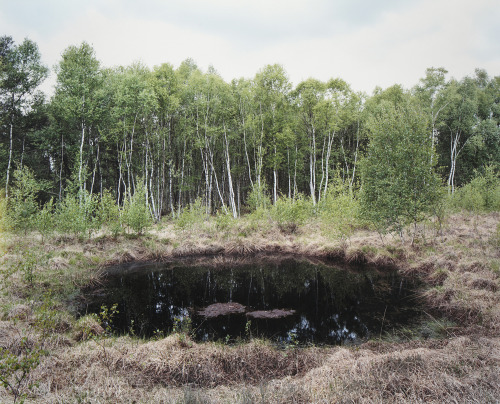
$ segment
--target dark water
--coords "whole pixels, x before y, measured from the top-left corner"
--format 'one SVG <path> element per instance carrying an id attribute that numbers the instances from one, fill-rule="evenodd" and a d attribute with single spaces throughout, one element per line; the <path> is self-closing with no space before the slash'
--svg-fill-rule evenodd
<path id="1" fill-rule="evenodd" d="M 315 265 L 309 262 L 285 259 L 278 262 L 259 262 L 254 264 L 217 267 L 212 264 L 205 266 L 194 266 L 180 263 L 158 264 L 135 264 L 114 268 L 108 272 L 104 288 L 87 294 L 81 312 L 99 312 L 101 305 L 111 306 L 117 303 L 119 313 L 114 316 L 111 325 L 118 332 L 132 332 L 147 337 L 172 331 L 176 327 L 189 326 L 195 339 L 232 341 L 251 336 L 266 337 L 278 342 L 293 343 L 336 344 L 359 341 L 410 323 L 420 314 L 414 290 L 416 286 L 412 280 L 402 278 L 394 272 L 338 268 L 323 264 Z M 197 312 L 211 304 L 233 302 L 246 306 L 246 313 L 222 315 L 214 318 L 206 318 Z M 278 319 L 257 319 L 248 317 L 247 312 L 273 309 L 295 310 L 294 314 Z"/>

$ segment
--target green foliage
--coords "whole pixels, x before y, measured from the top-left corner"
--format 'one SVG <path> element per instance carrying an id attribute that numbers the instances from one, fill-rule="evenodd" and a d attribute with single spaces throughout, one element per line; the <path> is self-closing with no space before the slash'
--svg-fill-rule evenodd
<path id="1" fill-rule="evenodd" d="M 500 210 L 500 179 L 498 171 L 491 165 L 486 167 L 482 173 L 476 171 L 476 175 L 470 182 L 459 189 L 452 195 L 450 202 L 452 207 L 456 209 L 464 209 L 470 212 L 481 212 L 496 211 Z"/>
<path id="2" fill-rule="evenodd" d="M 10 225 L 7 210 L 7 199 L 1 195 L 0 196 L 0 235 L 4 232 L 10 229 Z M 2 190 L 0 193 L 4 192 Z"/>
<path id="3" fill-rule="evenodd" d="M 226 212 L 222 211 L 223 212 L 219 211 L 216 214 L 215 219 L 216 229 L 219 231 L 225 231 L 229 229 L 234 222 L 235 220 L 232 215 L 232 214 L 227 211 Z"/>
<path id="4" fill-rule="evenodd" d="M 24 280 L 29 286 L 33 286 L 33 284 L 35 277 L 35 273 L 39 259 L 39 257 L 33 251 L 25 250 L 23 252 L 21 260 L 17 264 L 17 270 L 21 271 L 23 275 Z"/>
<path id="5" fill-rule="evenodd" d="M 117 310 L 118 304 L 114 303 L 109 309 L 106 305 L 102 305 L 101 308 L 100 312 L 98 317 L 106 332 L 109 336 L 112 332 L 112 325 L 113 317 L 120 312 Z"/>
<path id="6" fill-rule="evenodd" d="M 263 181 L 260 186 L 258 184 L 254 184 L 254 186 L 248 195 L 246 203 L 248 208 L 251 212 L 258 210 L 266 210 L 271 206 L 271 202 L 269 197 L 267 194 L 267 189 L 266 185 Z"/>
<path id="7" fill-rule="evenodd" d="M 181 334 L 181 338 L 189 335 L 193 332 L 192 325 L 192 321 L 190 317 L 188 316 L 182 316 L 178 317 L 175 317 L 173 323 L 173 327 L 172 332 L 175 333 Z"/>
<path id="8" fill-rule="evenodd" d="M 320 201 L 319 208 L 319 215 L 323 233 L 328 236 L 332 236 L 338 238 L 343 241 L 350 238 L 356 226 L 359 222 L 359 203 L 350 189 L 348 185 L 343 183 L 339 175 L 337 175 L 332 183 L 329 187 L 326 196 Z"/>
<path id="9" fill-rule="evenodd" d="M 101 198 L 99 202 L 96 215 L 99 225 L 99 227 L 103 227 L 110 231 L 112 235 L 115 239 L 122 230 L 121 221 L 121 214 L 119 206 L 115 202 L 114 198 L 108 190 L 104 190 Z"/>
<path id="10" fill-rule="evenodd" d="M 14 182 L 11 196 L 8 201 L 8 213 L 10 225 L 14 230 L 26 233 L 35 228 L 36 222 L 35 218 L 38 210 L 37 197 L 39 192 L 45 188 L 45 184 L 36 180 L 32 170 L 25 166 L 15 170 L 13 174 L 14 178 Z"/>
<path id="11" fill-rule="evenodd" d="M 300 194 L 295 199 L 284 197 L 279 197 L 275 204 L 270 208 L 270 216 L 277 224 L 280 230 L 284 233 L 295 233 L 300 226 L 304 224 L 306 220 L 312 216 L 313 212 L 313 206 L 311 201 L 307 198 Z"/>
<path id="12" fill-rule="evenodd" d="M 152 220 L 146 201 L 145 190 L 143 185 L 137 187 L 133 196 L 125 201 L 123 209 L 123 215 L 125 220 L 125 224 L 137 234 L 141 234 L 152 225 Z"/>
<path id="13" fill-rule="evenodd" d="M 53 197 L 42 207 L 42 209 L 37 212 L 35 219 L 35 227 L 40 233 L 42 237 L 42 243 L 44 238 L 48 236 L 53 232 L 55 224 L 54 221 L 54 214 L 55 206 L 54 208 Z"/>
<path id="14" fill-rule="evenodd" d="M 183 209 L 181 213 L 178 217 L 175 222 L 176 227 L 183 230 L 191 229 L 196 227 L 200 227 L 207 218 L 206 211 L 205 207 L 203 206 L 201 198 L 197 198 L 194 203 L 190 204 L 187 208 Z"/>
<path id="15" fill-rule="evenodd" d="M 36 345 L 33 346 L 27 338 L 22 337 L 17 352 L 13 352 L 7 348 L 0 347 L 0 383 L 13 397 L 13 402 L 23 403 L 31 390 L 37 386 L 37 382 L 33 381 L 30 376 L 33 370 L 39 366 L 41 357 L 45 354 L 45 351 Z"/>
<path id="16" fill-rule="evenodd" d="M 57 207 L 56 213 L 57 217 L 57 229 L 65 233 L 69 233 L 76 237 L 80 238 L 87 233 L 89 238 L 90 238 L 93 232 L 99 228 L 99 221 L 95 213 L 97 206 L 97 196 L 91 194 L 84 190 L 82 190 L 75 195 L 73 194 L 67 194 L 63 200 Z"/>
<path id="17" fill-rule="evenodd" d="M 367 156 L 362 162 L 362 189 L 360 197 L 362 216 L 375 224 L 379 231 L 394 230 L 401 234 L 404 227 L 411 223 L 415 224 L 428 214 L 439 196 L 440 182 L 433 169 L 434 153 L 425 115 L 408 100 L 396 107 L 390 103 L 382 102 L 378 107 L 368 125 L 370 132 L 370 142 Z"/>

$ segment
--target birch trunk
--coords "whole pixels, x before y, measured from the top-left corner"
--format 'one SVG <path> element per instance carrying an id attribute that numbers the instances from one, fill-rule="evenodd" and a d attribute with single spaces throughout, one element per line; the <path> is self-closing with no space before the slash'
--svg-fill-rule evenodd
<path id="1" fill-rule="evenodd" d="M 13 123 L 11 118 L 11 120 L 9 132 L 9 156 L 7 169 L 6 178 L 6 184 L 5 193 L 7 199 L 9 196 L 8 190 L 10 173 L 12 159 L 13 139 Z"/>
<path id="2" fill-rule="evenodd" d="M 224 134 L 226 154 L 227 175 L 228 177 L 229 197 L 230 205 L 232 210 L 233 216 L 233 218 L 237 218 L 238 215 L 237 212 L 235 201 L 233 186 L 231 173 L 230 160 L 229 150 L 228 146 L 228 142 L 225 123 L 224 126 Z"/>

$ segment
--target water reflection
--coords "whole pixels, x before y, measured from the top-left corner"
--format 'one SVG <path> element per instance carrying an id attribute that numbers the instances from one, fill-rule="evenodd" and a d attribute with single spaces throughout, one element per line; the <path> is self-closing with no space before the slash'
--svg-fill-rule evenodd
<path id="1" fill-rule="evenodd" d="M 271 262 L 225 268 L 215 268 L 211 266 L 184 266 L 178 263 L 127 266 L 111 271 L 106 282 L 105 289 L 86 297 L 90 303 L 81 311 L 98 312 L 102 304 L 111 305 L 117 302 L 119 313 L 112 323 L 117 331 L 129 332 L 130 325 L 134 324 L 135 332 L 148 337 L 157 331 L 170 332 L 175 324 L 189 319 L 195 338 L 202 340 L 231 340 L 253 336 L 260 336 L 283 342 L 337 344 L 366 338 L 399 325 L 408 324 L 418 313 L 413 293 L 413 282 L 400 277 L 394 272 L 390 273 L 371 270 L 347 270 L 324 265 L 314 265 L 309 262 L 288 259 L 280 262 Z M 199 314 L 200 310 L 215 303 L 229 303 L 238 303 L 244 306 L 246 313 L 238 313 L 209 317 Z M 281 318 L 262 318 L 248 314 L 254 311 L 269 311 L 283 308 L 288 314 Z"/>

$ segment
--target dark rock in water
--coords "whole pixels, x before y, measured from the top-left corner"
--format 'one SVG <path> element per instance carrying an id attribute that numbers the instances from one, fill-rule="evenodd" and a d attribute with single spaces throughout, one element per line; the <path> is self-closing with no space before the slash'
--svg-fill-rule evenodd
<path id="1" fill-rule="evenodd" d="M 210 318 L 232 314 L 240 314 L 245 313 L 246 309 L 245 306 L 235 302 L 229 302 L 227 303 L 216 303 L 208 306 L 198 311 L 197 314 L 205 317 Z"/>
<path id="2" fill-rule="evenodd" d="M 293 315 L 297 311 L 293 310 L 277 309 L 272 309 L 274 310 L 256 311 L 250 312 L 246 314 L 246 316 L 251 318 L 258 319 L 277 319 L 282 318 Z"/>

